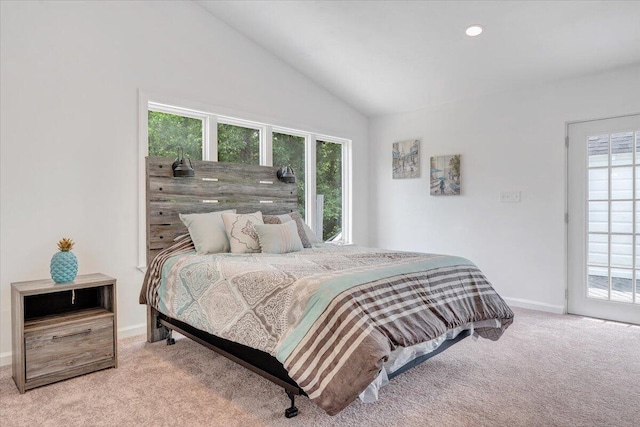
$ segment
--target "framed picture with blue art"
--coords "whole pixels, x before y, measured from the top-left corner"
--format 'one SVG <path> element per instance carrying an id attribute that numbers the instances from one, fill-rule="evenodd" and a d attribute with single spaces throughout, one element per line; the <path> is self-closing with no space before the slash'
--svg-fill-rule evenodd
<path id="1" fill-rule="evenodd" d="M 419 140 L 409 140 L 400 142 L 393 143 L 393 157 L 392 164 L 393 170 L 392 174 L 394 179 L 419 178 L 420 176 L 420 165 Z"/>
<path id="2" fill-rule="evenodd" d="M 460 195 L 460 155 L 448 155 L 444 156 L 430 157 L 430 195 Z"/>

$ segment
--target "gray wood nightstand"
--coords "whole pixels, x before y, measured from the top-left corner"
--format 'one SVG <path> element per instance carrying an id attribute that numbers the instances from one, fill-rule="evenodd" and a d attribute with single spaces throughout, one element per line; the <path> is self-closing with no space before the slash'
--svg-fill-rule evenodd
<path id="1" fill-rule="evenodd" d="M 21 394 L 30 389 L 98 370 L 117 366 L 116 280 L 103 274 L 78 275 L 72 283 L 55 284 L 51 279 L 15 283 L 11 284 L 12 302 L 12 375 Z"/>

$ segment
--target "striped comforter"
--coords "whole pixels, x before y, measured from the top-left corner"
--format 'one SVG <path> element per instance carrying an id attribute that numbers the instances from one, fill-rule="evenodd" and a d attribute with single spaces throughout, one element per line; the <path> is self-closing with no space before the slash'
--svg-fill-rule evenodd
<path id="1" fill-rule="evenodd" d="M 349 405 L 378 375 L 392 350 L 438 339 L 453 329 L 474 323 L 486 326 L 476 327 L 475 334 L 496 341 L 513 320 L 513 313 L 487 281 L 483 274 L 468 260 L 456 257 L 326 245 L 286 255 L 250 254 L 237 255 L 225 254 L 198 256 L 193 253 L 193 246 L 188 238 L 160 254 L 149 268 L 141 294 L 141 303 L 150 303 L 161 312 L 212 334 L 265 351 L 275 356 L 312 401 L 332 415 Z"/>

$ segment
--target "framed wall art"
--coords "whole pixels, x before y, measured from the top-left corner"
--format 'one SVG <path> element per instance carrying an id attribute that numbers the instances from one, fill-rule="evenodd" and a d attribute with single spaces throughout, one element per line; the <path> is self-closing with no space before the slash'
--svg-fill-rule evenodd
<path id="1" fill-rule="evenodd" d="M 461 155 L 451 155 L 431 157 L 430 160 L 430 195 L 460 195 L 460 191 L 461 173 L 460 175 L 461 165 L 460 161 Z"/>
<path id="2" fill-rule="evenodd" d="M 393 155 L 392 164 L 393 170 L 393 179 L 420 178 L 420 145 L 418 140 L 409 140 L 400 142 L 393 143 Z"/>

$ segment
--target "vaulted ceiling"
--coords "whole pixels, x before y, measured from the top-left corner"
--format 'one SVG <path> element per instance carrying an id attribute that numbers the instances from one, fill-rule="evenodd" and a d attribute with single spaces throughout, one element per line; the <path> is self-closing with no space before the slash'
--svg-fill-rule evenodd
<path id="1" fill-rule="evenodd" d="M 322 1 L 198 1 L 203 8 L 257 43 L 367 116 L 390 114 L 418 109 L 571 77 L 595 73 L 640 62 L 640 1 Z M 465 35 L 465 29 L 472 24 L 481 24 L 485 29 L 482 35 L 472 38 Z"/>

